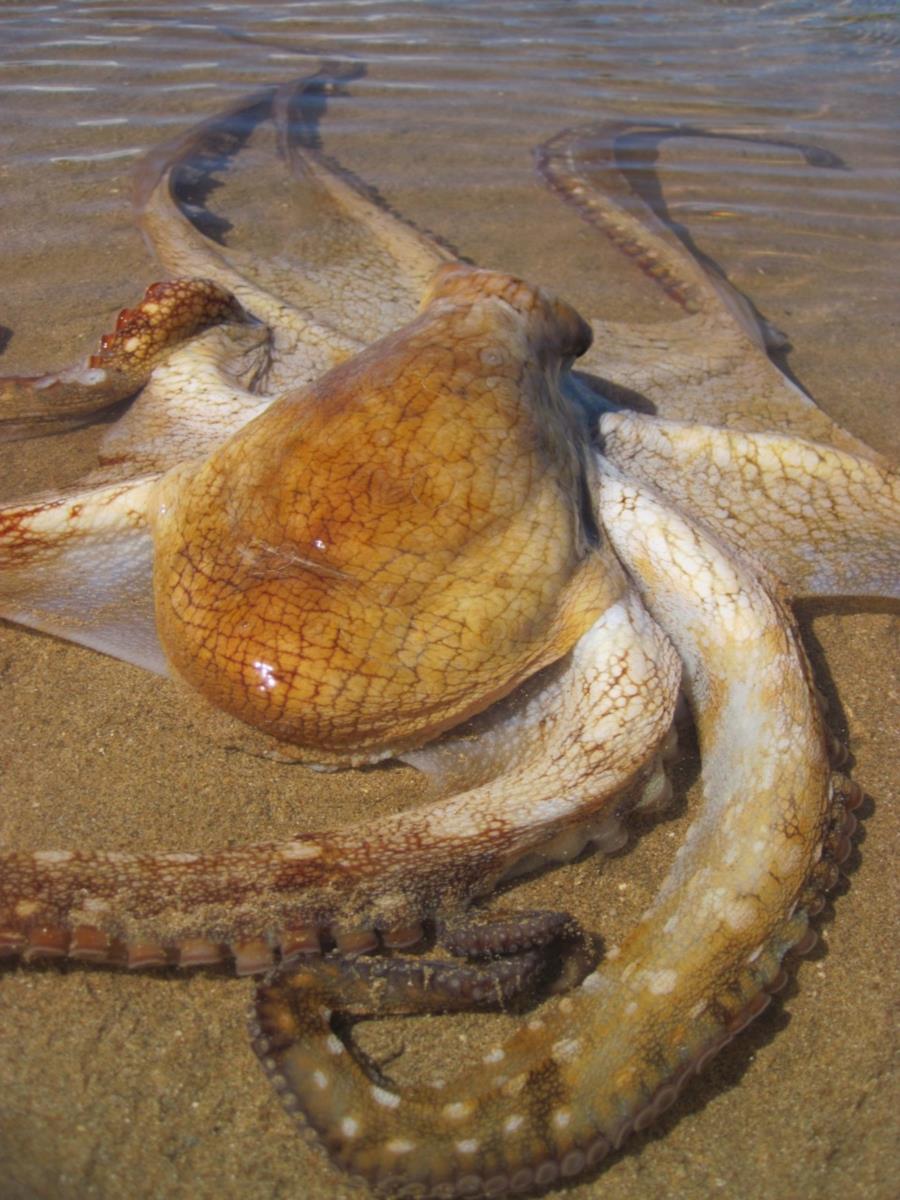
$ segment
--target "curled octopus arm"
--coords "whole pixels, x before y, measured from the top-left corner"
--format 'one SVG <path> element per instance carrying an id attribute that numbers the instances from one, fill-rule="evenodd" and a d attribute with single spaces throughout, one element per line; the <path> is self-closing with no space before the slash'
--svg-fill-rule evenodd
<path id="1" fill-rule="evenodd" d="M 31 377 L 19 376 L 0 377 L 0 441 L 11 441 L 72 429 L 96 419 L 137 393 L 148 382 L 154 369 L 188 341 L 216 325 L 247 323 L 248 316 L 231 294 L 210 279 L 188 278 L 150 285 L 138 306 L 121 310 L 114 331 L 101 337 L 98 350 L 83 363 L 55 373 Z"/>
<path id="2" fill-rule="evenodd" d="M 275 349 L 267 387 L 273 392 L 307 383 L 415 315 L 422 292 L 437 267 L 456 256 L 403 220 L 319 150 L 318 123 L 326 105 L 359 70 L 354 64 L 325 63 L 316 72 L 278 88 L 265 90 L 156 148 L 139 166 L 135 184 L 135 205 L 141 225 L 162 265 L 174 275 L 207 275 L 232 292 L 243 306 L 272 330 Z M 205 210 L 202 179 L 236 156 L 252 131 L 270 119 L 290 184 L 292 216 L 277 257 L 243 251 L 203 232 L 218 219 Z M 198 210 L 203 211 L 203 227 L 195 220 Z M 185 191 L 193 203 L 186 209 Z"/>
<path id="3" fill-rule="evenodd" d="M 594 343 L 579 365 L 595 376 L 605 397 L 616 405 L 636 402 L 661 416 L 751 431 L 775 429 L 840 447 L 859 456 L 880 461 L 871 449 L 830 419 L 812 398 L 769 357 L 769 351 L 785 349 L 786 341 L 728 280 L 719 267 L 696 248 L 688 232 L 674 223 L 668 213 L 652 165 L 659 142 L 684 137 L 755 143 L 793 150 L 815 167 L 840 168 L 844 163 L 820 148 L 756 137 L 736 131 L 718 131 L 668 124 L 647 125 L 616 121 L 565 130 L 536 149 L 536 167 L 554 194 L 635 263 L 672 301 L 678 317 L 660 327 L 593 319 Z"/>
<path id="4" fill-rule="evenodd" d="M 369 1073 L 331 1015 L 341 1007 L 341 989 L 305 966 L 286 971 L 260 988 L 253 1025 L 256 1048 L 289 1106 L 340 1166 L 385 1196 L 498 1196 L 551 1184 L 589 1169 L 672 1103 L 684 1081 L 766 1005 L 788 950 L 806 951 L 813 942 L 807 923 L 846 855 L 857 795 L 829 766 L 826 736 L 802 647 L 780 602 L 711 539 L 608 467 L 603 474 L 598 508 L 617 552 L 639 583 L 645 603 L 673 640 L 685 665 L 685 686 L 697 721 L 703 765 L 703 803 L 661 892 L 630 935 L 573 993 L 553 1003 L 475 1067 L 437 1086 L 400 1087 Z"/>
<path id="5" fill-rule="evenodd" d="M 507 768 L 499 777 L 444 800 L 346 829 L 215 853 L 133 854 L 57 850 L 0 853 L 0 953 L 26 957 L 67 957 L 132 966 L 197 965 L 233 958 L 239 974 L 264 971 L 276 957 L 317 950 L 325 934 L 347 953 L 375 947 L 379 934 L 388 946 L 418 941 L 422 920 L 462 911 L 474 896 L 490 890 L 504 873 L 538 850 L 550 857 L 571 855 L 591 839 L 618 847 L 620 807 L 638 801 L 662 770 L 658 759 L 673 720 L 680 670 L 671 645 L 632 594 L 613 604 L 576 646 L 566 662 L 546 673 L 541 686 L 484 737 L 506 750 Z"/>

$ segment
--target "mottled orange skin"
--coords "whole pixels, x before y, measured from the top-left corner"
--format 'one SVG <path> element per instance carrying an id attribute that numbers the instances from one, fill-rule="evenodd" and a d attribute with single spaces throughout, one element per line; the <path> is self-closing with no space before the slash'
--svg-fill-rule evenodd
<path id="1" fill-rule="evenodd" d="M 57 373 L 33 377 L 0 377 L 0 440 L 16 440 L 20 437 L 68 429 L 93 419 L 139 391 L 147 382 L 154 367 L 164 361 L 171 351 L 215 325 L 254 323 L 233 295 L 210 279 L 178 279 L 151 284 L 138 306 L 121 310 L 114 330 L 101 338 L 99 348 L 82 366 Z"/>
<path id="2" fill-rule="evenodd" d="M 585 477 L 575 414 L 558 393 L 559 366 L 587 348 L 590 332 L 574 310 L 509 277 L 451 265 L 440 272 L 417 320 L 303 390 L 285 395 L 204 463 L 177 470 L 164 482 L 154 527 L 156 613 L 160 638 L 174 670 L 215 705 L 289 742 L 315 761 L 365 760 L 423 742 L 482 708 L 570 649 L 618 593 L 620 582 L 597 557 L 582 519 Z"/>

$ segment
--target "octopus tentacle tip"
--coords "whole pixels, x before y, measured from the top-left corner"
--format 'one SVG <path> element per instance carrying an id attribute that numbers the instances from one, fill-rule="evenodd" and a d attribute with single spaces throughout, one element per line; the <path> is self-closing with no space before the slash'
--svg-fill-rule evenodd
<path id="1" fill-rule="evenodd" d="M 160 355 L 173 346 L 189 339 L 210 326 L 223 321 L 246 321 L 250 319 L 233 296 L 211 280 L 195 279 L 156 282 L 148 287 L 142 300 L 136 307 L 122 309 L 117 317 L 115 331 L 102 337 L 99 351 L 88 360 L 91 367 L 112 367 L 123 371 L 145 369 L 159 359 Z"/>
<path id="2" fill-rule="evenodd" d="M 645 328 L 584 319 L 569 303 L 517 277 L 468 265 L 387 208 L 320 152 L 309 135 L 325 89 L 353 75 L 328 65 L 293 88 L 269 89 L 160 148 L 139 171 L 139 217 L 170 279 L 150 286 L 85 365 L 50 376 L 0 380 L 0 438 L 74 427 L 132 400 L 103 436 L 97 469 L 72 492 L 0 509 L 0 615 L 176 677 L 289 756 L 328 772 L 401 758 L 429 776 L 429 799 L 381 816 L 360 797 L 358 822 L 277 842 L 168 854 L 62 850 L 0 851 L 0 961 L 66 960 L 138 970 L 230 966 L 237 975 L 262 976 L 248 1020 L 253 1047 L 286 1108 L 349 1176 L 384 1197 L 520 1196 L 579 1178 L 670 1109 L 692 1077 L 764 1010 L 817 938 L 811 924 L 851 853 L 863 790 L 840 771 L 848 750 L 825 729 L 824 706 L 788 605 L 794 596 L 895 595 L 900 574 L 900 481 L 887 462 L 832 421 L 767 357 L 773 334 L 744 297 L 692 255 L 670 227 L 624 187 L 617 156 L 622 124 L 562 132 L 537 151 L 538 168 L 558 196 L 626 253 L 682 310 L 670 325 Z M 628 814 L 655 815 L 671 803 L 679 736 L 694 722 L 701 773 L 686 840 L 636 926 L 601 959 L 598 940 L 566 912 L 488 911 L 475 906 L 512 877 L 626 847 Z M 274 121 L 284 160 L 342 253 L 326 288 L 318 248 L 287 269 L 208 240 L 178 202 L 179 170 L 214 148 L 237 154 L 247 129 Z M 401 1087 L 356 1048 L 349 1026 L 364 1018 L 484 1009 L 529 1010 L 538 995 L 547 1001 L 458 1075 Z M 642 398 L 641 412 L 588 398 L 575 358 L 619 393 Z"/>
<path id="3" fill-rule="evenodd" d="M 32 377 L 0 377 L 0 440 L 9 440 L 73 428 L 96 419 L 140 390 L 150 379 L 153 371 L 175 350 L 208 329 L 224 323 L 249 323 L 254 322 L 231 293 L 210 279 L 179 279 L 152 283 L 137 306 L 120 310 L 114 331 L 101 336 L 98 349 L 82 364 L 55 374 Z"/>

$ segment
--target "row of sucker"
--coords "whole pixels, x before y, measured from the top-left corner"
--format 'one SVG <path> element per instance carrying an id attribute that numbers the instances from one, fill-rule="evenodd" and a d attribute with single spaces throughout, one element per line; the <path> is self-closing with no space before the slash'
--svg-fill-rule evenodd
<path id="1" fill-rule="evenodd" d="M 701 749 L 703 802 L 656 898 L 636 927 L 573 992 L 534 1016 L 506 1042 L 491 1049 L 476 1068 L 432 1088 L 423 1084 L 401 1088 L 385 1078 L 372 1079 L 346 1042 L 334 1039 L 333 1012 L 340 1009 L 340 990 L 304 971 L 297 989 L 285 975 L 260 988 L 254 1033 L 264 1064 L 336 1164 L 383 1195 L 418 1197 L 495 1196 L 549 1186 L 590 1169 L 673 1103 L 685 1081 L 763 1009 L 782 980 L 786 954 L 812 948 L 809 915 L 848 852 L 858 794 L 830 771 L 826 733 L 803 651 L 783 604 L 740 562 L 653 497 L 602 466 L 598 510 L 611 539 L 649 608 L 679 649 Z"/>
<path id="2" fill-rule="evenodd" d="M 0 442 L 69 429 L 93 420 L 138 391 L 147 382 L 152 371 L 174 350 L 210 327 L 222 323 L 248 323 L 252 320 L 231 293 L 207 278 L 184 278 L 151 284 L 136 307 L 120 310 L 114 331 L 102 336 L 97 351 L 84 362 L 57 373 L 33 377 L 15 376 L 0 377 Z"/>
<path id="3" fill-rule="evenodd" d="M 135 970 L 232 966 L 236 976 L 259 975 L 271 970 L 279 962 L 309 960 L 333 953 L 346 960 L 373 953 L 419 951 L 433 936 L 449 954 L 460 957 L 483 957 L 524 953 L 576 932 L 569 914 L 513 911 L 502 920 L 496 912 L 482 913 L 476 909 L 432 920 L 428 912 L 397 925 L 354 927 L 337 923 L 295 922 L 264 937 L 219 941 L 199 935 L 168 942 L 118 937 L 86 921 L 62 923 L 44 920 L 26 899 L 0 922 L 0 961 L 18 959 L 28 963 L 63 959 Z M 571 840 L 564 840 L 562 851 L 554 852 L 564 835 L 556 835 L 538 852 L 528 851 L 521 860 L 529 870 L 571 860 Z M 50 869 L 78 859 L 77 855 L 63 851 L 39 851 L 27 856 Z M 636 790 L 639 796 L 658 794 L 661 766 L 657 766 L 648 784 Z M 579 851 L 594 841 L 588 835 L 596 830 L 596 823 L 587 822 L 577 837 Z M 611 816 L 606 823 L 617 830 L 624 830 L 619 816 Z M 622 844 L 617 837 L 608 853 L 615 853 Z M 191 860 L 194 856 L 174 854 L 171 859 Z M 524 873 L 512 867 L 503 877 Z M 672 792 L 666 776 L 666 796 Z"/>
<path id="4" fill-rule="evenodd" d="M 441 1012 L 487 1006 L 504 1007 L 534 985 L 540 961 L 531 950 L 504 964 L 503 959 L 475 967 L 441 962 L 329 959 L 287 964 L 261 985 L 248 1016 L 253 1044 L 288 1113 L 299 1122 L 303 1136 L 312 1145 L 323 1146 L 341 1163 L 335 1121 L 345 1142 L 362 1137 L 364 1120 L 338 1089 L 335 1070 L 351 1063 L 368 1073 L 366 1085 L 373 1106 L 391 1111 L 400 1105 L 399 1095 L 374 1064 L 362 1061 L 350 1037 L 346 1016 Z M 412 1149 L 409 1139 L 386 1139 L 380 1155 L 373 1151 L 363 1166 L 343 1161 L 382 1196 L 453 1200 L 457 1197 L 496 1197 L 526 1193 L 593 1171 L 634 1134 L 644 1131 L 676 1103 L 685 1085 L 770 1005 L 802 958 L 813 950 L 819 938 L 807 920 L 820 913 L 852 848 L 863 791 L 844 774 L 832 774 L 830 813 L 820 861 L 815 865 L 781 948 L 759 956 L 754 966 L 759 989 L 731 1010 L 721 1007 L 722 1027 L 695 1048 L 669 1079 L 658 1085 L 637 1110 L 553 1157 L 550 1150 L 537 1165 L 513 1168 L 487 1176 L 472 1172 L 431 1185 L 412 1181 L 393 1170 Z M 310 1104 L 306 1087 L 299 1093 L 297 1064 L 285 1068 L 285 1056 L 298 1045 L 303 1045 L 306 1083 L 318 1094 Z M 509 1051 L 497 1046 L 484 1056 L 485 1066 L 502 1063 Z M 429 1085 L 434 1105 L 439 1104 L 447 1084 L 438 1078 Z M 541 1016 L 531 1019 L 527 1031 L 536 1037 L 543 1029 Z M 453 952 L 475 952 L 473 942 L 453 944 Z M 550 927 L 559 919 L 553 914 L 537 914 Z M 507 1117 L 509 1134 L 523 1128 Z M 462 1109 L 465 1102 L 455 1101 L 443 1107 Z M 511 952 L 497 942 L 494 953 Z M 525 1085 L 512 1078 L 519 1093 Z M 502 930 L 502 922 L 484 928 Z M 593 988 L 589 976 L 584 990 Z"/>
<path id="5" fill-rule="evenodd" d="M 376 949 L 379 938 L 388 948 L 411 944 L 423 919 L 455 917 L 497 882 L 511 865 L 574 825 L 616 814 L 628 794 L 642 794 L 649 773 L 658 775 L 657 758 L 670 730 L 677 696 L 679 666 L 672 647 L 632 596 L 614 604 L 576 646 L 561 670 L 549 673 L 506 730 L 522 747 L 513 768 L 471 790 L 345 829 L 301 835 L 289 841 L 203 853 L 147 854 L 75 850 L 5 851 L 0 857 L 0 947 L 6 954 L 39 957 L 72 955 L 94 961 L 126 961 L 130 966 L 207 965 L 233 953 L 241 973 L 264 971 L 278 952 L 283 957 L 318 951 L 323 934 L 333 938 L 342 954 Z M 536 771 L 549 746 L 554 750 L 553 772 Z"/>

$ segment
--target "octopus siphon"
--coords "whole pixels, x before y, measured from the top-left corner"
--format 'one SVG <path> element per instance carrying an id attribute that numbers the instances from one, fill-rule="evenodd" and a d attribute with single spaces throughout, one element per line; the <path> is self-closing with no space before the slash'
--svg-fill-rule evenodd
<path id="1" fill-rule="evenodd" d="M 0 956 L 23 963 L 56 958 L 142 970 L 231 964 L 239 975 L 260 975 L 250 1020 L 253 1045 L 284 1102 L 337 1167 L 381 1196 L 436 1197 L 521 1195 L 584 1175 L 670 1107 L 693 1075 L 766 1007 L 791 962 L 816 942 L 811 925 L 849 852 L 862 791 L 842 772 L 842 748 L 829 733 L 789 602 L 801 597 L 897 597 L 900 570 L 900 478 L 885 460 L 832 421 L 769 357 L 774 333 L 722 276 L 692 256 L 667 225 L 628 191 L 615 163 L 624 124 L 565 131 L 537 151 L 538 170 L 557 197 L 620 247 L 671 299 L 679 317 L 661 328 L 585 319 L 564 301 L 516 277 L 476 267 L 400 218 L 319 149 L 306 108 L 343 82 L 334 64 L 294 85 L 264 91 L 155 150 L 139 166 L 136 209 L 165 273 L 84 364 L 51 375 L 0 379 L 0 438 L 27 438 L 107 420 L 96 469 L 75 488 L 0 509 L 0 617 L 92 647 L 173 679 L 247 727 L 268 751 L 328 771 L 402 760 L 427 775 L 426 802 L 329 830 L 213 852 L 0 851 Z M 587 853 L 621 850 L 629 813 L 654 814 L 668 803 L 677 729 L 692 722 L 699 748 L 701 800 L 671 869 L 631 932 L 599 953 L 566 913 L 495 911 L 485 901 L 511 880 Z M 298 232 L 297 265 L 258 264 L 204 232 L 182 197 L 193 163 L 238 153 L 249 129 L 271 119 L 285 163 L 319 209 L 316 237 Z M 547 987 L 557 992 L 477 1062 L 453 1076 L 400 1084 L 359 1050 L 352 1031 L 357 1018 L 494 1006 L 517 1011 Z M 332 285 L 331 258 L 340 251 L 341 287 Z"/>

